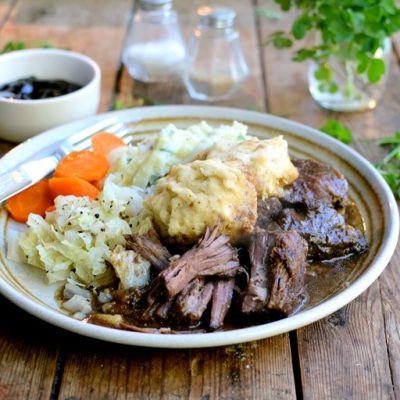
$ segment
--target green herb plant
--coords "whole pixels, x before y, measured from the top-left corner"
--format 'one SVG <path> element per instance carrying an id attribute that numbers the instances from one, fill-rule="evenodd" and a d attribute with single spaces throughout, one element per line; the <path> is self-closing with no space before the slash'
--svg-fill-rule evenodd
<path id="1" fill-rule="evenodd" d="M 398 131 L 392 136 L 378 140 L 378 144 L 382 146 L 388 147 L 388 152 L 379 163 L 375 164 L 376 168 L 388 184 L 396 198 L 400 200 L 400 131 Z M 331 119 L 326 122 L 320 129 L 323 132 L 341 141 L 346 144 L 350 144 L 352 141 L 352 132 L 338 121 Z"/>
<path id="2" fill-rule="evenodd" d="M 338 91 L 338 84 L 335 80 L 335 72 L 329 62 L 332 57 L 341 60 L 347 73 L 344 95 L 350 98 L 354 93 L 354 80 L 361 75 L 368 82 L 373 84 L 379 82 L 386 70 L 385 62 L 377 56 L 377 50 L 383 47 L 385 39 L 400 30 L 400 9 L 393 0 L 274 0 L 284 12 L 296 8 L 298 15 L 288 32 L 278 31 L 269 35 L 266 43 L 271 43 L 277 48 L 282 49 L 292 47 L 295 41 L 306 39 L 303 46 L 294 52 L 293 60 L 299 62 L 310 60 L 315 61 L 318 65 L 314 75 L 318 82 L 320 91 L 334 93 Z"/>

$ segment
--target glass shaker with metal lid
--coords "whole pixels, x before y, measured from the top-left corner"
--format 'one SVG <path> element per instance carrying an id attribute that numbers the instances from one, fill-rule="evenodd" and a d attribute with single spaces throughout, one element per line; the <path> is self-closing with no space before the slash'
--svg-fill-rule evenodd
<path id="1" fill-rule="evenodd" d="M 131 29 L 128 34 L 122 58 L 124 64 L 133 78 L 145 82 L 166 82 L 172 74 L 179 73 L 182 67 L 185 57 L 185 48 L 176 12 L 172 8 L 172 0 L 140 0 L 139 7 L 134 16 Z"/>
<path id="2" fill-rule="evenodd" d="M 200 7 L 197 11 L 199 18 L 199 23 L 192 36 L 189 46 L 188 53 L 183 79 L 190 96 L 195 99 L 210 101 L 214 101 L 229 98 L 236 90 L 248 74 L 248 68 L 241 47 L 239 34 L 234 28 L 234 21 L 236 14 L 232 9 L 223 7 Z"/>

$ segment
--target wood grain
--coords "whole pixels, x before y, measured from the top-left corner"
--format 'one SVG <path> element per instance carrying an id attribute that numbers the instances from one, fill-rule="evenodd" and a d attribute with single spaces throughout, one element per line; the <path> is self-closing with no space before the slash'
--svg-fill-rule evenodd
<path id="1" fill-rule="evenodd" d="M 0 399 L 49 399 L 51 392 L 57 364 L 58 348 L 59 344 L 57 338 L 60 334 L 59 330 L 27 314 L 0 296 L 0 307 L 2 311 L 2 317 L 0 321 Z"/>
<path id="2" fill-rule="evenodd" d="M 297 331 L 301 377 L 304 399 L 336 399 L 341 398 L 390 399 L 394 397 L 392 382 L 393 377 L 398 371 L 398 365 L 390 367 L 387 353 L 386 336 L 390 337 L 389 346 L 389 354 L 395 359 L 394 353 L 398 348 L 398 331 L 395 327 L 395 318 L 399 319 L 393 310 L 395 306 L 388 307 L 385 300 L 381 301 L 380 288 L 385 294 L 388 289 L 386 275 L 388 270 L 383 276 L 381 285 L 377 282 L 366 292 L 348 306 L 329 317 L 310 326 Z M 373 162 L 377 162 L 382 152 L 373 140 L 392 133 L 398 128 L 398 117 L 400 109 L 398 70 L 397 64 L 393 61 L 390 77 L 385 94 L 375 111 L 360 113 L 335 113 L 323 110 L 314 102 L 308 92 L 307 83 L 307 65 L 303 63 L 297 64 L 291 61 L 288 51 L 278 51 L 269 47 L 264 49 L 264 58 L 269 104 L 271 113 L 281 114 L 319 129 L 328 118 L 338 119 L 352 130 L 355 141 L 353 146 Z M 273 31 L 287 29 L 294 16 L 290 15 L 276 22 L 261 20 L 261 30 L 264 37 Z M 382 306 L 389 314 L 386 323 L 382 311 Z M 399 268 L 399 263 L 395 256 L 392 262 Z M 392 291 L 395 291 L 396 281 L 392 281 Z M 263 6 L 269 6 L 270 2 L 259 2 Z"/>
<path id="3" fill-rule="evenodd" d="M 215 349 L 205 349 L 188 351 L 160 350 L 121 347 L 107 344 L 102 347 L 106 350 L 98 352 L 99 345 L 80 346 L 78 351 L 70 350 L 66 352 L 65 366 L 59 398 L 78 398 L 83 399 L 104 397 L 136 399 L 250 399 L 295 399 L 295 393 L 289 339 L 287 334 L 270 339 L 238 346 L 231 346 Z M 235 98 L 223 104 L 234 105 L 243 105 L 247 102 L 259 109 L 264 110 L 264 96 L 258 52 L 257 40 L 251 1 L 229 1 L 229 5 L 238 11 L 238 23 L 241 27 L 242 39 L 252 73 Z M 176 80 L 162 85 L 146 85 L 133 82 L 124 69 L 120 83 L 119 92 L 120 98 L 127 98 L 133 93 L 136 98 L 144 98 L 147 102 L 180 103 L 191 102 L 186 94 L 184 89 Z M 195 6 L 203 3 L 199 1 L 189 4 L 183 0 L 173 2 L 183 17 L 184 28 L 187 32 L 192 25 Z"/>
<path id="4" fill-rule="evenodd" d="M 383 307 L 383 312 L 385 321 L 386 341 L 388 347 L 389 365 L 391 373 L 393 386 L 396 399 L 400 399 L 400 356 L 399 352 L 400 346 L 400 268 L 399 268 L 400 252 L 399 245 L 392 259 L 392 260 L 380 279 L 380 285 Z"/>
<path id="5" fill-rule="evenodd" d="M 132 1 L 124 0 L 113 1 L 113 5 L 105 1 L 66 2 L 37 0 L 29 1 L 14 2 L 0 2 L 0 25 L 3 21 L 2 17 L 9 14 L 9 19 L 1 26 L 0 47 L 8 41 L 22 40 L 33 46 L 40 41 L 47 41 L 58 47 L 65 47 L 88 54 L 100 64 L 103 74 L 101 110 L 107 110 L 114 89 L 115 73 L 119 65 L 120 47 L 132 5 Z M 41 322 L 18 309 L 2 298 L 0 298 L 2 309 L 6 310 L 6 316 L 0 320 L 0 399 L 49 399 L 53 388 L 53 383 L 56 372 L 59 353 L 59 343 L 57 337 L 62 336 L 59 330 Z M 13 144 L 1 141 L 0 146 L 0 155 L 12 148 Z M 13 5 L 11 13 L 6 12 L 6 5 Z"/>

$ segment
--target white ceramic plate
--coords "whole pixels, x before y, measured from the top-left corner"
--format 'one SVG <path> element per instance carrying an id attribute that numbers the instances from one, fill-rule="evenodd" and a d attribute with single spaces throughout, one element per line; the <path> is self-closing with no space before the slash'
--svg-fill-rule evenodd
<path id="1" fill-rule="evenodd" d="M 58 286 L 47 284 L 43 273 L 35 268 L 7 260 L 6 253 L 7 243 L 15 239 L 21 226 L 8 218 L 4 209 L 0 209 L 0 292 L 14 303 L 30 313 L 52 324 L 83 335 L 112 342 L 134 345 L 169 348 L 184 348 L 207 347 L 232 344 L 265 338 L 305 326 L 326 316 L 347 304 L 369 287 L 380 275 L 388 263 L 395 249 L 399 232 L 399 218 L 397 205 L 389 188 L 371 164 L 351 148 L 311 128 L 288 120 L 265 114 L 229 108 L 194 106 L 162 106 L 133 109 L 99 115 L 95 117 L 53 129 L 31 139 L 17 147 L 0 160 L 0 174 L 11 169 L 21 162 L 46 155 L 64 138 L 105 118 L 116 117 L 121 121 L 129 123 L 138 131 L 134 136 L 141 137 L 153 134 L 170 121 L 181 127 L 205 120 L 214 125 L 238 120 L 249 126 L 250 134 L 264 138 L 283 133 L 289 144 L 291 153 L 297 156 L 316 159 L 335 166 L 346 176 L 350 186 L 350 196 L 357 204 L 364 220 L 366 234 L 370 248 L 353 269 L 346 269 L 333 277 L 327 273 L 326 279 L 330 282 L 328 289 L 321 293 L 315 289 L 311 301 L 303 311 L 291 317 L 270 323 L 246 328 L 205 334 L 166 335 L 137 333 L 96 326 L 75 320 L 60 310 L 54 296 Z"/>

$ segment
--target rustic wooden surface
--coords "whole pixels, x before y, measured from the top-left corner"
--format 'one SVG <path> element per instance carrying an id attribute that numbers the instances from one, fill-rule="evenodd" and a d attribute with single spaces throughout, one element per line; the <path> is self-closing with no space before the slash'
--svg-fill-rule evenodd
<path id="1" fill-rule="evenodd" d="M 379 280 L 357 299 L 334 314 L 316 323 L 289 334 L 242 345 L 200 350 L 171 350 L 149 349 L 109 344 L 65 332 L 28 315 L 0 296 L 0 305 L 3 315 L 0 324 L 0 399 L 239 399 L 400 399 L 400 247 Z M 133 82 L 120 64 L 121 47 L 134 9 L 134 0 L 68 0 L 0 0 L 0 48 L 9 40 L 24 40 L 33 44 L 45 41 L 87 54 L 99 63 L 103 73 L 101 111 L 111 110 L 117 98 L 135 105 L 193 103 L 178 80 L 165 85 L 145 85 Z M 274 113 L 318 128 L 330 117 L 342 120 L 355 133 L 354 147 L 372 161 L 377 161 L 382 152 L 373 140 L 400 129 L 400 101 L 399 64 L 400 36 L 395 38 L 390 80 L 383 98 L 376 110 L 364 113 L 338 114 L 322 110 L 312 100 L 307 91 L 306 65 L 291 63 L 289 53 L 259 46 L 263 38 L 271 31 L 288 27 L 290 17 L 274 21 L 255 16 L 255 7 L 272 7 L 269 0 L 227 0 L 218 2 L 228 4 L 238 11 L 237 25 L 240 31 L 251 75 L 234 98 L 219 104 Z M 194 10 L 202 1 L 175 0 L 175 7 L 181 14 L 185 33 L 194 25 Z M 13 144 L 0 141 L 0 155 L 12 148 Z"/>

